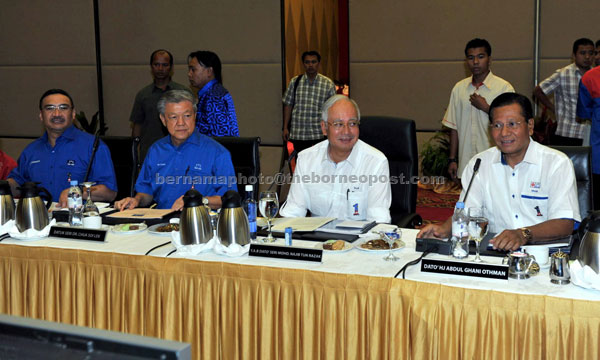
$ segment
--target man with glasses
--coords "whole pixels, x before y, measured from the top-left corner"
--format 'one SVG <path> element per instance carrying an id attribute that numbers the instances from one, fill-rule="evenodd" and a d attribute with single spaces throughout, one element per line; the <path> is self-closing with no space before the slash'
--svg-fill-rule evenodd
<path id="1" fill-rule="evenodd" d="M 525 96 L 514 93 L 506 93 L 498 96 L 490 105 L 490 131 L 496 146 L 478 154 L 469 161 L 462 175 L 463 190 L 467 188 L 469 183 L 473 177 L 471 189 L 465 202 L 465 208 L 474 207 L 484 207 L 489 222 L 490 232 L 499 234 L 489 242 L 497 249 L 514 250 L 527 243 L 564 237 L 572 234 L 574 221 L 581 221 L 578 202 L 576 182 L 573 165 L 568 157 L 563 153 L 535 142 L 529 137 L 533 134 L 534 122 L 531 103 Z M 428 225 L 421 230 L 417 237 L 429 237 L 448 238 L 451 233 L 451 217 L 441 225 Z M 478 158 L 482 160 L 477 174 L 473 175 L 473 166 Z M 459 198 L 464 199 L 465 190 Z"/>
<path id="2" fill-rule="evenodd" d="M 576 111 L 578 95 L 579 83 L 582 77 L 587 71 L 591 69 L 594 57 L 594 44 L 592 40 L 585 38 L 579 38 L 573 44 L 572 55 L 574 62 L 558 70 L 553 74 L 541 82 L 534 90 L 533 94 L 544 106 L 555 114 L 558 123 L 556 133 L 550 139 L 551 145 L 579 146 L 589 143 L 589 124 L 576 121 Z M 547 96 L 554 93 L 555 103 L 553 104 Z"/>
<path id="3" fill-rule="evenodd" d="M 296 151 L 299 152 L 312 146 L 323 140 L 323 136 L 320 125 L 320 113 L 323 103 L 329 98 L 335 94 L 335 85 L 332 80 L 318 72 L 321 59 L 321 55 L 316 51 L 307 51 L 302 54 L 302 61 L 306 73 L 292 78 L 286 91 L 283 98 L 284 110 L 283 140 L 292 142 Z"/>
<path id="4" fill-rule="evenodd" d="M 491 147 L 492 143 L 489 137 L 488 126 L 489 116 L 488 118 L 489 104 L 497 96 L 505 92 L 514 92 L 512 85 L 503 79 L 493 74 L 490 69 L 492 50 L 488 40 L 476 38 L 467 43 L 464 51 L 466 64 L 472 75 L 456 83 L 452 91 L 448 107 L 441 124 L 450 128 L 450 148 L 448 172 L 452 179 L 456 179 L 463 171 L 466 164 L 472 156 Z"/>
<path id="5" fill-rule="evenodd" d="M 235 173 L 229 152 L 219 143 L 196 130 L 197 98 L 185 90 L 172 90 L 165 93 L 158 102 L 157 106 L 161 120 L 168 130 L 169 135 L 155 142 L 149 150 L 135 185 L 136 195 L 115 202 L 115 208 L 121 210 L 147 206 L 156 201 L 158 208 L 180 210 L 184 206 L 182 196 L 193 187 L 203 195 L 209 206 L 215 209 L 221 207 L 221 196 L 228 190 L 237 190 Z"/>
<path id="6" fill-rule="evenodd" d="M 383 223 L 389 223 L 391 219 L 389 210 L 391 203 L 391 191 L 388 161 L 384 154 L 359 139 L 360 110 L 354 101 L 343 95 L 334 95 L 324 103 L 322 111 L 321 132 L 327 139 L 301 152 L 298 157 L 297 166 L 287 200 L 279 213 L 285 217 L 304 217 L 308 210 L 314 216 L 321 216 L 352 220 L 372 220 Z"/>
<path id="7" fill-rule="evenodd" d="M 47 188 L 52 195 L 53 201 L 58 202 L 58 206 L 67 207 L 67 196 L 70 185 L 69 180 L 76 180 L 81 184 L 84 180 L 88 166 L 91 160 L 93 151 L 94 137 L 76 128 L 73 124 L 76 114 L 71 96 L 65 91 L 61 89 L 50 89 L 41 96 L 39 103 L 40 112 L 39 117 L 46 130 L 44 135 L 27 146 L 18 159 L 18 166 L 9 174 L 8 178 L 13 194 L 19 196 L 18 186 L 29 181 L 40 182 L 43 187 Z M 94 157 L 87 181 L 97 183 L 90 188 L 93 201 L 112 201 L 117 195 L 117 186 L 115 174 L 110 152 L 104 142 L 100 141 Z M 88 195 L 84 192 L 84 198 Z"/>

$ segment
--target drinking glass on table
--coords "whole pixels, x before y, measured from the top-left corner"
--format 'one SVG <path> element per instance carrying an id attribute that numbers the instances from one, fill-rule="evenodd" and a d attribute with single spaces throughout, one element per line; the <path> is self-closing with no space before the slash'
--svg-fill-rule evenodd
<path id="1" fill-rule="evenodd" d="M 276 241 L 272 235 L 271 228 L 271 222 L 273 218 L 277 215 L 279 208 L 279 204 L 277 194 L 275 191 L 262 191 L 259 196 L 259 204 L 260 214 L 267 219 L 268 227 L 268 236 L 263 241 L 270 242 Z"/>
<path id="2" fill-rule="evenodd" d="M 475 241 L 476 245 L 476 255 L 473 261 L 476 262 L 483 262 L 480 256 L 480 251 L 479 249 L 481 240 L 484 238 L 488 231 L 488 225 L 489 221 L 485 216 L 485 209 L 482 207 L 469 207 L 468 210 L 469 221 L 468 226 L 468 231 L 470 239 Z"/>
<path id="3" fill-rule="evenodd" d="M 394 255 L 393 252 L 393 246 L 395 242 L 401 238 L 401 231 L 398 227 L 391 232 L 380 232 L 380 234 L 384 240 L 388 243 L 389 247 L 389 253 L 385 258 L 384 256 L 384 260 L 389 261 L 396 261 L 400 259 Z"/>
<path id="4" fill-rule="evenodd" d="M 92 200 L 91 197 L 91 187 L 96 183 L 94 182 L 83 182 L 82 185 L 86 188 L 87 194 L 87 200 L 84 206 L 83 211 L 83 217 L 98 216 L 99 212 L 98 208 Z"/>

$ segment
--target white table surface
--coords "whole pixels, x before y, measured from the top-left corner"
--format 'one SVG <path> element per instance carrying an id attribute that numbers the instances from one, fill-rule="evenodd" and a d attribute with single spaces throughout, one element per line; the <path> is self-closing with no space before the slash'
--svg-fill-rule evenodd
<path id="1" fill-rule="evenodd" d="M 206 261 L 224 262 L 248 265 L 312 270 L 316 271 L 384 277 L 393 277 L 404 264 L 419 257 L 421 253 L 415 252 L 415 238 L 418 231 L 411 229 L 403 229 L 402 240 L 406 243 L 406 247 L 394 253 L 401 259 L 395 262 L 384 261 L 383 257 L 388 254 L 386 250 L 380 253 L 366 252 L 355 248 L 347 252 L 324 252 L 322 263 L 274 259 L 248 256 L 232 257 L 208 252 L 197 255 L 186 255 L 185 258 Z M 572 284 L 564 285 L 555 285 L 550 282 L 548 269 L 542 269 L 539 274 L 524 280 L 511 279 L 507 280 L 484 279 L 475 277 L 436 274 L 420 272 L 420 263 L 406 270 L 406 279 L 473 289 L 491 290 L 523 294 L 546 295 L 555 297 L 585 300 L 600 301 L 600 291 L 584 289 Z M 50 237 L 33 241 L 23 241 L 10 238 L 3 240 L 0 244 L 16 244 L 24 246 L 36 246 L 111 252 L 135 255 L 143 255 L 154 246 L 170 241 L 170 236 L 152 235 L 147 230 L 140 233 L 125 235 L 107 231 L 106 242 L 80 241 Z M 163 257 L 176 248 L 169 244 L 152 251 L 151 256 Z M 318 243 L 313 241 L 294 240 L 293 246 L 314 248 Z M 500 264 L 502 259 L 498 257 L 483 257 L 486 262 Z M 439 259 L 449 259 L 449 256 L 430 254 L 426 258 Z M 283 239 L 279 239 L 273 244 L 284 246 Z M 175 258 L 182 256 L 178 252 L 169 256 Z"/>

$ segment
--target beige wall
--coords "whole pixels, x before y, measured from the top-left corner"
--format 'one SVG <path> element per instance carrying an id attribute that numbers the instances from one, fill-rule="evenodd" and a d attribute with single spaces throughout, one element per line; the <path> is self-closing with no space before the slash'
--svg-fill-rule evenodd
<path id="1" fill-rule="evenodd" d="M 449 100 L 450 92 L 455 83 L 468 75 L 464 63 L 464 47 L 467 41 L 475 37 L 486 38 L 492 45 L 492 72 L 512 83 L 516 90 L 529 96 L 533 88 L 534 1 L 510 0 L 499 2 L 486 2 L 474 0 L 456 1 L 423 1 L 419 2 L 388 0 L 376 0 L 368 1 L 350 0 L 350 60 L 351 96 L 357 100 L 364 114 L 400 116 L 415 119 L 418 129 L 438 129 Z M 573 40 L 582 37 L 600 38 L 600 31 L 595 20 L 600 12 L 600 1 L 575 0 L 566 2 L 542 0 L 541 25 L 541 60 L 540 81 L 557 69 L 568 64 Z"/>

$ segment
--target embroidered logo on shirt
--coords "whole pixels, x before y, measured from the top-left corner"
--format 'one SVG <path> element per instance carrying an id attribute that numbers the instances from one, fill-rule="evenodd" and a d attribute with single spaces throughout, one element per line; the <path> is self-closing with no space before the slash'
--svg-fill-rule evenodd
<path id="1" fill-rule="evenodd" d="M 67 161 L 66 165 L 69 166 L 75 166 L 75 160 L 67 160 Z"/>
<path id="2" fill-rule="evenodd" d="M 539 182 L 534 182 L 532 181 L 530 185 L 530 188 L 533 189 L 539 189 L 541 187 L 541 183 Z"/>
<path id="3" fill-rule="evenodd" d="M 156 166 L 164 166 L 167 164 L 165 163 L 157 163 Z"/>
<path id="4" fill-rule="evenodd" d="M 360 215 L 358 211 L 358 203 L 354 203 L 356 204 L 352 205 L 354 209 L 353 217 L 354 216 L 358 216 Z"/>
<path id="5" fill-rule="evenodd" d="M 195 170 L 202 170 L 201 164 L 197 163 L 196 163 L 194 167 Z"/>
<path id="6" fill-rule="evenodd" d="M 534 208 L 537 212 L 537 216 L 543 216 L 543 214 L 542 214 L 540 209 L 539 206 L 535 206 Z"/>
<path id="7" fill-rule="evenodd" d="M 33 160 L 35 161 L 31 161 L 30 164 L 31 165 L 32 164 L 39 163 L 42 161 L 40 160 Z"/>

